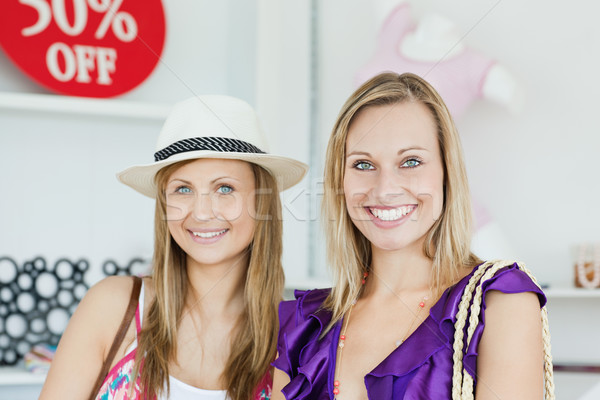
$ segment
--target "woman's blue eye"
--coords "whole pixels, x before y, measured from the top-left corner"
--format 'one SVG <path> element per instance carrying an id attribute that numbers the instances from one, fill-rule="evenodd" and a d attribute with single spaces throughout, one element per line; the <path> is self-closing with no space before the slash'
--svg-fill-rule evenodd
<path id="1" fill-rule="evenodd" d="M 363 161 L 359 161 L 353 164 L 356 169 L 363 170 L 369 170 L 374 169 L 373 165 L 368 162 Z"/>
<path id="2" fill-rule="evenodd" d="M 227 185 L 221 185 L 217 190 L 219 193 L 224 194 L 230 194 L 232 191 L 233 193 L 233 188 Z"/>
<path id="3" fill-rule="evenodd" d="M 178 187 L 175 191 L 177 193 L 187 194 L 192 192 L 190 188 L 185 186 L 180 186 L 182 187 Z"/>
<path id="4" fill-rule="evenodd" d="M 419 160 L 415 159 L 409 159 L 402 164 L 402 167 L 412 168 L 416 167 L 422 163 Z"/>

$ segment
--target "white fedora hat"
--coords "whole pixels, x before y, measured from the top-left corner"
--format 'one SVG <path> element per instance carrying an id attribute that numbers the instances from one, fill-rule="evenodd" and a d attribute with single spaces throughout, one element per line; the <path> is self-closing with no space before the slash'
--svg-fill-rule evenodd
<path id="1" fill-rule="evenodd" d="M 164 167 L 180 161 L 207 158 L 231 159 L 242 160 L 256 164 L 264 168 L 273 175 L 278 184 L 280 190 L 287 189 L 300 181 L 308 170 L 308 165 L 290 158 L 269 154 L 265 138 L 257 117 L 252 107 L 242 100 L 228 96 L 213 95 L 193 97 L 175 104 L 165 122 L 159 135 L 154 156 L 155 162 L 151 164 L 132 166 L 117 174 L 117 179 L 148 197 L 155 197 L 157 190 L 154 181 L 155 174 Z"/>

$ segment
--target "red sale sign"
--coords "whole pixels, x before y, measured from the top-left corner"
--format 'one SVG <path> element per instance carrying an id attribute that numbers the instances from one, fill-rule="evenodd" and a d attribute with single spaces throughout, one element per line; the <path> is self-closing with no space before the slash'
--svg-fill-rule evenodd
<path id="1" fill-rule="evenodd" d="M 135 88 L 147 78 L 157 65 L 163 50 L 165 38 L 165 16 L 161 0 L 3 0 L 0 12 L 0 44 L 8 56 L 21 70 L 43 86 L 55 92 L 71 95 L 93 97 L 110 97 L 122 94 Z"/>

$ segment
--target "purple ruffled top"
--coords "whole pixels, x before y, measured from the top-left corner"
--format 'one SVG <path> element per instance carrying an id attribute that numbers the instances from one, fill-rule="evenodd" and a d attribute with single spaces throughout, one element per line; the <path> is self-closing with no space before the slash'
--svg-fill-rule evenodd
<path id="1" fill-rule="evenodd" d="M 472 273 L 446 290 L 430 311 L 429 316 L 411 335 L 364 378 L 369 399 L 385 400 L 412 399 L 451 399 L 454 325 L 462 294 Z M 318 338 L 331 319 L 331 312 L 320 307 L 331 289 L 317 289 L 309 291 L 295 291 L 296 300 L 281 302 L 279 309 L 280 327 L 278 345 L 279 357 L 274 361 L 273 366 L 287 373 L 291 381 L 281 390 L 287 400 L 318 400 L 333 399 L 333 386 L 337 347 L 342 321 L 338 322 L 322 339 Z M 540 306 L 545 305 L 546 299 L 543 293 L 517 265 L 513 264 L 502 269 L 491 279 L 483 285 L 483 293 L 493 290 L 509 293 L 534 292 L 539 296 Z M 477 348 L 483 332 L 485 321 L 485 299 L 482 305 L 482 317 L 463 359 L 466 370 L 476 379 Z"/>

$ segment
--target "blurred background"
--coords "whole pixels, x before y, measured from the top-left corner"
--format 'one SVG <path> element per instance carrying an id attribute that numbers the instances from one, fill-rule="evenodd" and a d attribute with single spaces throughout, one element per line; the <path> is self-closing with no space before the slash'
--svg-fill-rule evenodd
<path id="1" fill-rule="evenodd" d="M 44 375 L 27 373 L 19 357 L 38 339 L 26 340 L 32 323 L 18 312 L 44 307 L 42 326 L 58 337 L 81 293 L 65 298 L 64 302 L 41 301 L 78 286 L 80 293 L 107 274 L 120 271 L 142 271 L 152 257 L 153 202 L 119 183 L 114 174 L 131 165 L 151 162 L 156 138 L 172 103 L 199 94 L 226 94 L 243 98 L 257 109 L 274 152 L 310 163 L 311 171 L 301 184 L 281 194 L 284 207 L 284 262 L 287 290 L 329 286 L 319 214 L 325 147 L 339 108 L 362 80 L 377 69 L 419 73 L 435 85 L 451 108 L 462 139 L 477 221 L 473 249 L 483 258 L 521 259 L 547 289 L 554 358 L 557 365 L 557 399 L 591 399 L 600 376 L 600 346 L 596 338 L 600 328 L 600 289 L 575 289 L 575 264 L 581 259 L 577 246 L 600 242 L 600 185 L 599 181 L 600 123 L 597 110 L 600 87 L 600 27 L 597 23 L 600 6 L 593 2 L 455 0 L 451 2 L 431 0 L 410 1 L 322 0 L 288 1 L 266 0 L 163 0 L 166 30 L 164 50 L 152 75 L 132 91 L 107 100 L 53 94 L 23 73 L 4 51 L 0 51 L 0 280 L 0 347 L 0 399 L 36 398 Z M 29 305 L 17 304 L 18 295 L 35 289 L 47 294 L 29 296 Z M 27 269 L 34 279 L 13 284 Z M 74 282 L 70 287 L 59 283 L 62 275 Z M 51 321 L 52 309 L 67 310 Z M 594 264 L 592 251 L 584 262 Z M 443 93 L 440 87 L 456 79 Z"/>

